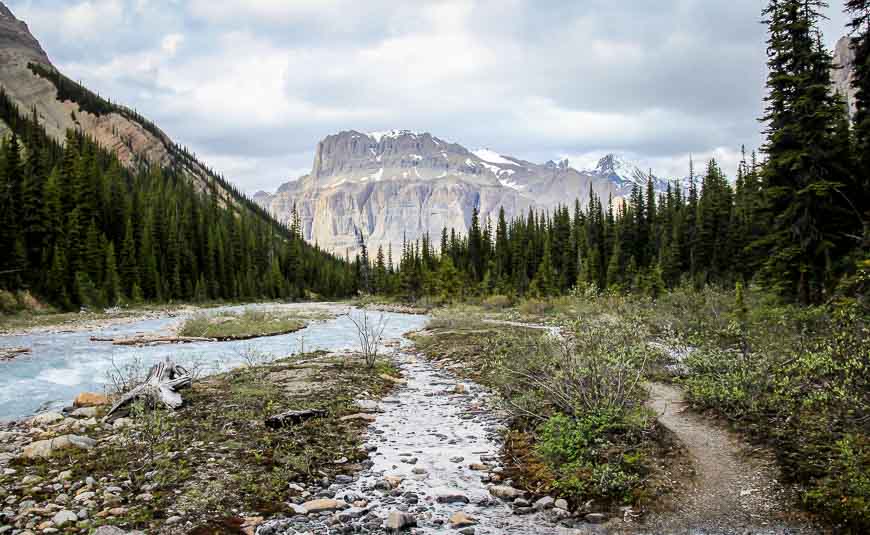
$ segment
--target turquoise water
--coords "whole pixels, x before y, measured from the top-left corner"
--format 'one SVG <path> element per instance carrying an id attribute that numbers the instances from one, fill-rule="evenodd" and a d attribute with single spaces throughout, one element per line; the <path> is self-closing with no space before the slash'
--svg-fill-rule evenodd
<path id="1" fill-rule="evenodd" d="M 49 408 L 59 408 L 70 404 L 78 393 L 84 391 L 102 392 L 110 383 L 112 369 L 134 365 L 145 368 L 168 357 L 187 368 L 197 368 L 207 374 L 228 370 L 246 363 L 245 353 L 255 352 L 277 358 L 288 356 L 301 350 L 310 351 L 321 349 L 333 351 L 358 349 L 359 345 L 356 328 L 346 315 L 331 320 L 314 322 L 304 329 L 291 334 L 232 342 L 209 342 L 142 347 L 116 346 L 106 342 L 92 342 L 91 337 L 124 337 L 142 333 L 158 333 L 179 322 L 178 318 L 167 317 L 146 320 L 94 330 L 62 333 L 41 333 L 0 337 L 0 347 L 31 347 L 33 353 L 7 362 L 0 362 L 0 421 L 19 419 Z M 382 316 L 386 320 L 385 339 L 398 338 L 404 333 L 422 328 L 427 320 L 425 316 L 391 313 L 369 312 L 376 319 Z M 207 310 L 210 315 L 252 307 L 224 307 Z M 269 305 L 252 305 L 257 308 L 269 308 Z"/>

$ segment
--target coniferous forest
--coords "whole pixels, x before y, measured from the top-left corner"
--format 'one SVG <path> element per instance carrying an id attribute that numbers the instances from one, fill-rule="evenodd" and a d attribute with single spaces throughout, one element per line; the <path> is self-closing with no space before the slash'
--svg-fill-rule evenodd
<path id="1" fill-rule="evenodd" d="M 438 248 L 429 237 L 406 245 L 396 266 L 378 250 L 370 270 L 363 270 L 359 281 L 363 289 L 413 298 L 425 295 L 451 300 L 465 296 L 495 294 L 543 296 L 561 295 L 575 288 L 656 293 L 679 284 L 733 286 L 737 282 L 756 282 L 789 301 L 807 304 L 828 301 L 840 289 L 849 292 L 865 289 L 870 235 L 870 146 L 868 25 L 870 2 L 858 0 L 849 1 L 855 53 L 858 112 L 851 123 L 843 97 L 831 93 L 832 56 L 820 43 L 820 0 L 771 1 L 763 16 L 769 28 L 767 98 L 763 121 L 767 140 L 759 155 L 745 154 L 732 184 L 714 160 L 698 171 L 689 162 L 690 184 L 671 183 L 666 192 L 654 191 L 652 178 L 645 187 L 636 185 L 626 202 L 597 198 L 591 191 L 588 205 L 563 206 L 552 214 L 530 211 L 527 216 L 506 222 L 503 212 L 495 222 L 482 223 L 474 211 L 467 237 L 444 229 Z M 363 267 L 370 253 L 364 251 Z"/>
<path id="2" fill-rule="evenodd" d="M 303 297 L 307 292 L 330 297 L 350 294 L 356 285 L 350 265 L 304 243 L 297 226 L 283 227 L 233 190 L 234 198 L 228 202 L 217 193 L 217 177 L 211 176 L 205 193 L 196 191 L 189 178 L 176 169 L 143 166 L 135 173 L 123 167 L 116 157 L 79 133 L 69 131 L 63 147 L 48 137 L 34 116 L 25 114 L 0 90 L 0 117 L 13 131 L 0 148 L 0 280 L 0 289 L 27 289 L 62 309 L 84 306 L 110 306 L 122 302 L 183 300 L 188 301 Z"/>

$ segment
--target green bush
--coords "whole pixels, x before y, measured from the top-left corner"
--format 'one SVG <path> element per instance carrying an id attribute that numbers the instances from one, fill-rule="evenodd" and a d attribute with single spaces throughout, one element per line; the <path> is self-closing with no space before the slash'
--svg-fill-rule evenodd
<path id="1" fill-rule="evenodd" d="M 563 493 L 584 499 L 598 499 L 608 501 L 631 502 L 633 491 L 641 485 L 644 468 L 641 454 L 626 452 L 640 443 L 641 435 L 622 415 L 614 412 L 589 413 L 580 418 L 573 419 L 561 414 L 553 415 L 537 429 L 536 451 L 556 476 L 555 487 Z"/>
<path id="2" fill-rule="evenodd" d="M 734 337 L 729 346 L 719 347 L 730 339 L 724 336 L 697 349 L 684 361 L 689 372 L 684 381 L 688 399 L 697 407 L 713 410 L 731 419 L 759 439 L 772 445 L 785 475 L 803 486 L 806 506 L 857 532 L 865 532 L 870 526 L 870 429 L 870 330 L 860 306 L 853 302 L 845 306 L 802 308 L 772 304 L 749 308 L 743 327 L 746 345 L 741 348 Z"/>

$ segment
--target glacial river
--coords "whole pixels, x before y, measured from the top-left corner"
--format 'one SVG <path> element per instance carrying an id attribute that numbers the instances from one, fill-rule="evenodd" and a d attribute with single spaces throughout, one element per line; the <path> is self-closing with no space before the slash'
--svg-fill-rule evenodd
<path id="1" fill-rule="evenodd" d="M 355 349 L 359 344 L 355 327 L 347 316 L 343 315 L 331 320 L 311 322 L 306 328 L 291 334 L 231 342 L 209 342 L 138 347 L 91 341 L 91 337 L 126 337 L 142 334 L 169 333 L 184 318 L 166 317 L 137 321 L 99 329 L 70 332 L 42 332 L 20 335 L 0 336 L 0 347 L 30 347 L 33 353 L 0 364 L 0 421 L 24 418 L 42 410 L 69 405 L 78 393 L 84 391 L 103 392 L 111 383 L 110 376 L 113 370 L 126 368 L 134 365 L 145 369 L 167 357 L 188 368 L 196 368 L 205 374 L 217 373 L 245 364 L 246 354 L 253 351 L 276 358 L 284 357 L 300 351 L 327 350 L 331 351 Z M 385 338 L 398 338 L 404 333 L 422 328 L 427 320 L 425 316 L 391 313 L 369 312 L 376 317 L 382 315 L 386 318 Z M 242 311 L 246 308 L 298 307 L 306 310 L 321 308 L 339 314 L 353 309 L 339 305 L 258 305 L 209 308 L 200 312 L 211 314 Z"/>

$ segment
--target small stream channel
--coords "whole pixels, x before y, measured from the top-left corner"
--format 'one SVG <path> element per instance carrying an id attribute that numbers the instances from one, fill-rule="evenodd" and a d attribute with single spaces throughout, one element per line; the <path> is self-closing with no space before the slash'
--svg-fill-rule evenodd
<path id="1" fill-rule="evenodd" d="M 268 523 L 257 532 L 261 535 L 275 535 L 359 533 L 387 533 L 383 522 L 392 511 L 406 512 L 416 520 L 411 534 L 454 533 L 533 535 L 574 535 L 597 533 L 596 526 L 587 525 L 582 529 L 567 528 L 560 525 L 552 510 L 516 515 L 510 504 L 490 495 L 489 471 L 471 470 L 471 464 L 486 464 L 497 472 L 501 432 L 504 428 L 504 415 L 497 410 L 487 389 L 472 382 L 460 380 L 407 349 L 407 341 L 403 339 L 403 348 L 393 354 L 408 382 L 380 403 L 376 421 L 369 426 L 365 444 L 370 453 L 371 466 L 350 481 L 332 483 L 326 488 L 312 489 L 315 496 L 328 497 L 351 503 L 365 501 L 365 507 L 354 507 L 338 513 L 324 513 L 320 516 L 297 516 Z M 447 519 L 460 510 L 476 521 L 473 525 L 461 527 L 451 526 Z M 393 489 L 383 484 L 389 476 L 402 478 L 401 484 Z"/>

